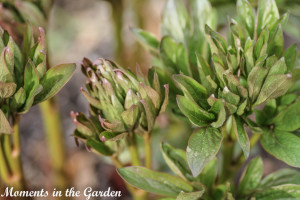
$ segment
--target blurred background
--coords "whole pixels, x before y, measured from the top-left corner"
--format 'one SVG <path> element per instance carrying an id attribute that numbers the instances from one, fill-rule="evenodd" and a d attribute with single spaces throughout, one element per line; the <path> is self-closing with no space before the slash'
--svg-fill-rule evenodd
<path id="1" fill-rule="evenodd" d="M 151 66 L 153 62 L 149 53 L 140 46 L 129 27 L 141 28 L 152 33 L 160 39 L 160 21 L 163 8 L 166 1 L 158 0 L 56 0 L 50 12 L 47 29 L 49 61 L 51 66 L 61 63 L 72 62 L 77 62 L 77 69 L 73 77 L 58 95 L 58 99 L 64 133 L 64 138 L 67 151 L 66 168 L 71 185 L 82 191 L 87 187 L 91 187 L 97 190 L 105 190 L 109 187 L 114 190 L 122 190 L 122 199 L 131 199 L 126 190 L 122 181 L 118 176 L 114 167 L 102 157 L 88 151 L 83 144 L 77 146 L 72 135 L 75 128 L 70 117 L 70 110 L 78 111 L 88 114 L 88 104 L 80 92 L 80 87 L 84 86 L 85 78 L 81 73 L 80 62 L 84 56 L 92 60 L 102 57 L 113 60 L 125 68 L 130 68 L 134 70 L 138 63 L 144 71 Z M 53 176 L 51 172 L 51 166 L 39 107 L 35 106 L 26 114 L 21 119 L 22 160 L 28 187 L 37 190 L 43 188 L 51 191 L 53 187 Z M 158 146 L 161 140 L 165 140 L 177 147 L 185 148 L 191 131 L 186 123 L 178 119 L 172 119 L 173 124 L 163 115 L 158 121 L 158 127 L 155 134 L 153 145 Z M 225 36 L 226 30 L 227 16 L 235 16 L 235 1 L 225 0 L 212 0 L 212 4 L 218 8 L 219 24 L 218 28 Z M 286 166 L 263 152 L 265 168 L 265 174 Z M 285 34 L 287 46 L 295 42 L 299 44 L 298 38 L 300 34 L 293 28 L 298 24 L 291 24 L 289 33 Z M 154 155 L 155 169 L 168 170 L 163 162 L 159 150 Z M 299 7 L 290 18 L 292 23 L 300 23 L 296 20 L 300 11 Z M 260 147 L 254 150 L 254 155 L 264 151 Z"/>

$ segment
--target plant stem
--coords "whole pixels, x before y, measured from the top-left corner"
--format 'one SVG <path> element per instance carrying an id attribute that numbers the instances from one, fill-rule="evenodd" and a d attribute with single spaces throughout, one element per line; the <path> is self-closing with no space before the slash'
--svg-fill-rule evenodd
<path id="1" fill-rule="evenodd" d="M 253 134 L 250 139 L 250 148 L 251 148 L 256 145 L 256 144 L 259 140 L 261 138 L 261 134 L 259 134 L 253 133 Z"/>
<path id="2" fill-rule="evenodd" d="M 50 159 L 54 170 L 55 184 L 60 190 L 65 190 L 68 186 L 68 178 L 66 173 L 64 169 L 65 155 L 66 154 L 64 146 L 63 134 L 60 121 L 59 111 L 56 102 L 54 98 L 40 103 L 40 107 L 44 123 L 47 141 L 49 149 Z"/>
<path id="3" fill-rule="evenodd" d="M 226 130 L 226 126 L 224 126 L 221 128 L 224 139 L 222 147 L 223 161 L 222 165 L 222 169 L 219 182 L 221 183 L 225 183 L 228 179 L 232 178 L 232 161 L 234 150 L 234 143 L 232 139 L 230 138 L 230 134 L 228 134 Z"/>
<path id="4" fill-rule="evenodd" d="M 9 186 L 13 186 L 16 190 L 21 190 L 25 188 L 25 181 L 22 166 L 20 152 L 20 145 L 19 124 L 19 118 L 18 115 L 15 119 L 13 127 L 14 132 L 13 133 L 11 138 L 10 135 L 3 135 L 1 136 L 0 147 L 0 168 L 1 166 L 0 172 L 4 182 Z"/>
<path id="5" fill-rule="evenodd" d="M 132 165 L 137 166 L 141 166 L 141 163 L 139 154 L 138 150 L 137 145 L 135 134 L 132 133 L 134 132 L 129 132 L 129 134 L 127 138 L 127 142 L 129 151 L 130 152 Z"/>
<path id="6" fill-rule="evenodd" d="M 10 185 L 10 180 L 9 182 L 10 174 L 11 172 L 9 171 L 8 164 L 5 158 L 3 144 L 4 135 L 1 135 L 0 138 L 0 176 L 2 180 L 6 185 Z"/>
<path id="7" fill-rule="evenodd" d="M 151 133 L 146 133 L 144 137 L 145 153 L 145 167 L 149 169 L 153 168 L 152 167 L 152 151 L 151 144 L 152 140 Z"/>

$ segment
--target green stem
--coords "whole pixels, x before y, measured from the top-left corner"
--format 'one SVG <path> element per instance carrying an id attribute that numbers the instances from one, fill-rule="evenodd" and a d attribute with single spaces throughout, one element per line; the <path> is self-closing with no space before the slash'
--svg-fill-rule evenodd
<path id="1" fill-rule="evenodd" d="M 132 165 L 137 166 L 141 166 L 141 163 L 139 154 L 137 144 L 136 138 L 134 133 L 130 132 L 127 138 L 127 142 L 129 151 L 130 152 Z"/>
<path id="2" fill-rule="evenodd" d="M 261 138 L 261 134 L 259 134 L 253 133 L 253 134 L 250 139 L 250 148 L 251 148 L 256 145 L 256 144 L 259 140 Z"/>
<path id="3" fill-rule="evenodd" d="M 151 144 L 152 140 L 151 133 L 146 133 L 144 137 L 145 154 L 145 167 L 149 169 L 153 168 L 152 167 L 152 151 Z"/>
<path id="4" fill-rule="evenodd" d="M 117 61 L 121 64 L 123 63 L 124 65 L 125 60 L 123 54 L 124 53 L 123 50 L 124 50 L 122 28 L 123 30 L 123 9 L 124 5 L 123 4 L 123 0 L 111 0 L 112 10 L 112 14 L 115 31 L 115 37 L 116 41 L 115 54 Z"/>
<path id="5" fill-rule="evenodd" d="M 3 135 L 1 136 L 0 153 L 0 160 L 1 164 L 0 165 L 2 169 L 0 170 L 1 176 L 2 177 L 4 182 L 9 186 L 13 186 L 17 190 L 21 190 L 25 188 L 25 181 L 22 167 L 20 149 L 20 145 L 19 124 L 19 117 L 17 116 L 14 122 L 13 130 L 14 130 L 12 136 L 8 135 Z"/>
<path id="6" fill-rule="evenodd" d="M 5 158 L 3 143 L 4 135 L 0 135 L 0 175 L 1 179 L 6 185 L 10 185 L 10 176 L 11 172 L 9 170 L 7 160 Z"/>
<path id="7" fill-rule="evenodd" d="M 219 181 L 220 183 L 224 183 L 231 178 L 232 178 L 233 171 L 232 168 L 232 162 L 234 150 L 234 143 L 230 136 L 231 135 L 227 133 L 226 128 L 224 125 L 221 130 L 224 137 L 224 139 L 222 147 L 222 152 L 223 158 L 222 169 Z"/>
<path id="8" fill-rule="evenodd" d="M 63 191 L 67 188 L 69 184 L 67 175 L 64 169 L 65 155 L 66 154 L 64 146 L 63 134 L 61 125 L 60 120 L 59 111 L 55 99 L 51 99 L 41 103 L 40 106 L 45 128 L 46 136 L 47 141 L 49 150 L 50 158 L 54 171 L 55 183 L 56 187 Z"/>

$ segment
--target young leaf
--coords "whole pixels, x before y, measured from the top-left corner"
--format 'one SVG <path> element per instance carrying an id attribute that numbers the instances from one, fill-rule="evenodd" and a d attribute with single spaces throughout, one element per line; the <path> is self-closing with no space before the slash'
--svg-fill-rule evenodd
<path id="1" fill-rule="evenodd" d="M 245 195 L 250 193 L 255 189 L 257 188 L 259 184 L 263 174 L 263 163 L 261 158 L 259 157 L 257 157 L 252 160 L 251 160 L 243 174 L 244 174 L 239 185 L 238 193 L 241 195 Z"/>
<path id="2" fill-rule="evenodd" d="M 21 87 L 13 96 L 12 98 L 11 105 L 14 110 L 18 111 L 19 107 L 20 109 L 21 107 L 25 102 L 26 98 L 26 94 L 25 90 Z"/>
<path id="3" fill-rule="evenodd" d="M 240 117 L 236 116 L 237 117 L 233 117 L 233 131 L 235 134 L 242 149 L 245 157 L 248 158 L 250 153 L 250 142 L 246 130 L 245 132 L 244 124 Z"/>
<path id="4" fill-rule="evenodd" d="M 268 71 L 265 67 L 261 67 L 257 66 L 253 68 L 250 73 L 247 80 L 249 95 L 253 103 L 255 101 L 260 91 L 263 84 L 263 82 L 268 72 Z"/>
<path id="5" fill-rule="evenodd" d="M 186 180 L 192 178 L 191 172 L 188 166 L 187 160 L 186 159 L 186 155 L 184 151 L 182 150 L 173 148 L 172 146 L 166 143 L 161 143 L 161 151 L 164 158 L 164 159 L 171 170 L 177 175 Z"/>
<path id="6" fill-rule="evenodd" d="M 8 83 L 2 82 L 0 80 L 0 98 L 3 99 L 11 97 L 15 92 L 16 90 L 16 84 L 12 82 Z"/>
<path id="7" fill-rule="evenodd" d="M 208 191 L 211 191 L 215 182 L 215 181 L 217 174 L 217 167 L 218 167 L 217 163 L 217 159 L 216 157 L 207 163 L 207 164 L 203 169 L 198 178 L 200 179 L 198 180 L 208 188 Z"/>
<path id="8" fill-rule="evenodd" d="M 36 96 L 34 100 L 34 104 L 44 101 L 54 96 L 68 81 L 72 76 L 75 70 L 76 65 L 74 64 L 62 64 L 53 67 L 48 70 L 45 75 L 41 80 L 40 82 L 43 87 L 43 90 Z"/>
<path id="9" fill-rule="evenodd" d="M 111 156 L 113 153 L 113 151 L 107 146 L 102 142 L 101 141 L 97 141 L 97 140 L 93 138 L 89 138 L 87 141 L 87 146 L 92 147 L 96 152 L 101 154 L 102 155 L 107 156 Z"/>
<path id="10" fill-rule="evenodd" d="M 189 76 L 193 76 L 189 63 L 188 53 L 186 49 L 182 43 L 181 43 L 177 46 L 176 57 L 176 64 L 179 73 L 182 73 Z"/>
<path id="11" fill-rule="evenodd" d="M 200 84 L 192 78 L 184 75 L 173 75 L 173 78 L 175 82 L 183 92 L 188 99 L 193 100 L 198 103 L 201 103 L 201 101 L 206 100 L 208 96 L 206 89 Z"/>
<path id="12" fill-rule="evenodd" d="M 297 45 L 295 44 L 291 46 L 285 51 L 283 56 L 284 56 L 288 70 L 289 73 L 293 68 L 294 68 L 297 55 Z"/>
<path id="13" fill-rule="evenodd" d="M 4 114 L 0 108 L 0 135 L 3 134 L 9 134 L 13 133 L 13 130 L 10 125 Z"/>
<path id="14" fill-rule="evenodd" d="M 22 110 L 25 112 L 32 106 L 34 99 L 35 96 L 40 92 L 42 88 L 40 84 L 38 73 L 35 67 L 33 62 L 29 59 L 25 67 L 24 74 L 24 89 L 26 93 L 26 100 L 24 106 Z"/>
<path id="15" fill-rule="evenodd" d="M 277 130 L 276 129 L 272 132 L 270 131 L 262 133 L 261 143 L 264 149 L 269 153 L 274 156 L 278 159 L 286 163 L 291 166 L 296 167 L 300 167 L 300 153 L 299 149 L 300 143 L 300 138 L 297 136 L 291 133 L 283 131 Z"/>
<path id="16" fill-rule="evenodd" d="M 166 36 L 162 38 L 160 45 L 160 55 L 161 59 L 166 67 L 167 67 L 174 72 L 179 72 L 176 66 L 176 57 L 178 46 L 178 45 L 173 39 L 168 36 Z"/>
<path id="17" fill-rule="evenodd" d="M 237 3 L 237 8 L 238 16 L 241 21 L 242 24 L 244 24 L 251 38 L 255 37 L 254 36 L 255 22 L 254 14 L 251 6 L 247 0 L 238 0 Z"/>
<path id="18" fill-rule="evenodd" d="M 141 29 L 135 28 L 131 28 L 132 31 L 140 42 L 148 48 L 152 49 L 153 50 L 158 50 L 159 46 L 159 42 L 155 36 L 151 33 L 148 32 Z"/>
<path id="19" fill-rule="evenodd" d="M 216 13 L 212 8 L 209 1 L 207 0 L 192 0 L 190 3 L 190 13 L 192 21 L 193 29 L 193 33 L 189 40 L 189 57 L 192 64 L 195 65 L 197 64 L 197 60 L 196 55 L 198 54 L 203 56 L 207 58 L 209 51 L 208 47 L 208 43 L 206 41 L 205 33 L 204 28 L 206 23 L 207 24 L 214 29 L 215 29 Z"/>
<path id="20" fill-rule="evenodd" d="M 299 171 L 294 169 L 290 169 L 286 168 L 287 169 L 282 169 L 270 174 L 267 176 L 260 182 L 259 189 L 263 189 L 268 188 L 273 186 L 277 186 L 287 184 L 295 184 L 300 185 L 300 173 Z"/>
<path id="21" fill-rule="evenodd" d="M 204 126 L 208 125 L 210 121 L 214 120 L 215 118 L 214 114 L 210 113 L 206 111 L 200 107 L 193 101 L 190 100 L 183 96 L 178 95 L 176 99 L 177 99 L 177 102 L 178 106 L 183 114 L 187 117 L 188 117 L 190 121 L 194 124 L 198 126 Z"/>
<path id="22" fill-rule="evenodd" d="M 185 40 L 190 30 L 189 17 L 186 9 L 184 5 L 181 0 L 168 0 L 163 11 L 161 30 L 163 36 L 167 35 L 172 37 L 176 41 L 185 44 Z"/>
<path id="23" fill-rule="evenodd" d="M 257 37 L 258 37 L 264 28 L 269 27 L 279 19 L 279 12 L 275 0 L 261 0 L 259 1 L 258 10 L 257 29 Z"/>
<path id="24" fill-rule="evenodd" d="M 263 200 L 285 200 L 300 199 L 300 185 L 296 185 L 288 184 L 286 185 L 284 185 L 272 187 L 257 193 L 254 195 L 256 199 Z"/>
<path id="25" fill-rule="evenodd" d="M 190 193 L 180 192 L 181 193 L 177 196 L 176 200 L 198 200 L 204 193 L 204 189 L 202 191 L 192 192 Z"/>
<path id="26" fill-rule="evenodd" d="M 149 192 L 166 196 L 175 197 L 182 191 L 187 192 L 193 192 L 193 187 L 182 179 L 165 173 L 157 172 L 142 167 L 134 166 L 129 167 L 121 168 L 117 169 L 120 176 L 126 181 L 130 184 L 136 187 Z"/>
<path id="27" fill-rule="evenodd" d="M 219 150 L 222 142 L 223 137 L 219 130 L 215 128 L 209 127 L 207 128 L 202 128 L 196 132 L 191 135 L 187 149 L 187 160 L 191 170 L 194 177 L 198 176 L 202 170 L 210 160 L 212 160 Z"/>
<path id="28" fill-rule="evenodd" d="M 272 122 L 275 126 L 276 129 L 285 131 L 289 131 L 291 132 L 296 130 L 300 128 L 300 101 L 298 101 L 290 105 L 285 109 L 278 113 L 276 117 L 274 118 Z"/>
<path id="29" fill-rule="evenodd" d="M 274 99 L 286 93 L 290 87 L 293 82 L 292 79 L 289 74 L 285 75 L 286 74 L 281 74 L 277 75 L 272 75 L 267 78 L 264 83 L 257 99 L 253 106 L 255 106 L 259 105 L 264 102 L 271 99 Z"/>

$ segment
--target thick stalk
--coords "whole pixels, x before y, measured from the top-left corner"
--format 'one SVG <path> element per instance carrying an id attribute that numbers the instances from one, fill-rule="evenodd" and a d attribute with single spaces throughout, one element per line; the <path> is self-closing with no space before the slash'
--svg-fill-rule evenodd
<path id="1" fill-rule="evenodd" d="M 12 136 L 8 135 L 3 135 L 1 136 L 0 147 L 0 170 L 1 176 L 4 182 L 9 186 L 11 186 L 15 188 L 15 190 L 21 190 L 25 188 L 25 181 L 22 166 L 21 160 L 20 145 L 19 124 L 19 119 L 20 118 L 16 117 L 13 128 L 14 132 L 13 132 Z"/>
<path id="2" fill-rule="evenodd" d="M 149 169 L 153 168 L 152 167 L 152 151 L 151 144 L 152 140 L 151 133 L 147 133 L 146 135 L 145 133 L 144 139 L 145 155 L 145 167 Z"/>
<path id="3" fill-rule="evenodd" d="M 141 166 L 141 162 L 139 154 L 137 145 L 136 136 L 131 132 L 130 132 L 127 138 L 127 141 L 128 149 L 130 153 L 131 157 L 131 161 L 132 165 L 137 166 Z"/>
<path id="4" fill-rule="evenodd" d="M 3 140 L 4 135 L 0 136 L 0 177 L 3 182 L 7 185 L 10 185 L 10 176 L 11 172 L 9 170 L 8 164 L 6 159 L 5 158 L 4 150 L 3 145 Z"/>
<path id="5" fill-rule="evenodd" d="M 116 59 L 120 64 L 124 64 L 125 61 L 123 53 L 124 47 L 122 34 L 123 24 L 123 9 L 124 5 L 123 4 L 123 0 L 111 0 L 112 10 L 113 21 L 115 30 L 115 39 L 116 43 L 115 52 Z"/>
<path id="6" fill-rule="evenodd" d="M 46 135 L 49 151 L 51 163 L 54 170 L 55 184 L 60 190 L 65 190 L 68 186 L 68 178 L 66 173 L 64 169 L 65 156 L 66 152 L 65 153 L 63 134 L 61 125 L 60 120 L 59 111 L 55 99 L 51 99 L 41 103 L 40 106 L 41 111 L 44 123 Z"/>
<path id="7" fill-rule="evenodd" d="M 224 183 L 231 178 L 232 178 L 233 173 L 232 166 L 232 162 L 234 150 L 234 143 L 230 136 L 230 133 L 227 133 L 225 125 L 221 130 L 224 138 L 222 146 L 222 152 L 223 158 L 222 169 L 219 182 L 222 183 Z"/>

